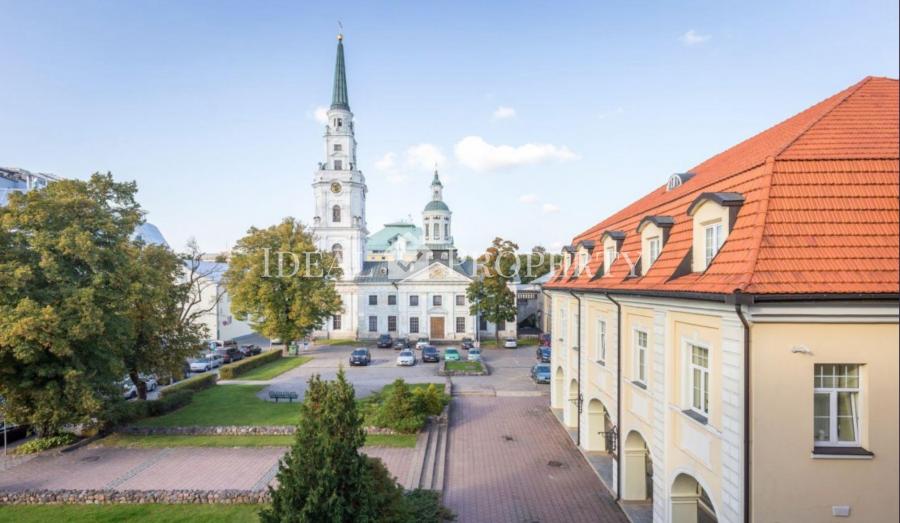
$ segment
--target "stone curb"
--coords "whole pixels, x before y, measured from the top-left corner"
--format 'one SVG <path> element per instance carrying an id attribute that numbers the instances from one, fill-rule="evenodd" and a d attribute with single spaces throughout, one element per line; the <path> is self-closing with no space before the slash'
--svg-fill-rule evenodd
<path id="1" fill-rule="evenodd" d="M 187 436 L 202 435 L 291 435 L 296 433 L 297 427 L 292 426 L 197 426 L 175 427 L 125 427 L 117 432 L 124 434 L 145 436 L 156 435 L 183 435 Z M 365 428 L 367 434 L 392 435 L 397 433 L 391 429 L 371 426 Z"/>
<path id="2" fill-rule="evenodd" d="M 121 504 L 145 504 L 150 503 L 173 504 L 261 504 L 270 502 L 269 490 L 132 490 L 90 489 L 88 490 L 28 490 L 12 492 L 0 492 L 0 504 Z"/>

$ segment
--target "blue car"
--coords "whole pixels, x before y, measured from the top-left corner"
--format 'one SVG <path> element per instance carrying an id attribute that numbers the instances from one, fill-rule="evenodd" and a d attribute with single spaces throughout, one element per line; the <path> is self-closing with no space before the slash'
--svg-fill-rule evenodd
<path id="1" fill-rule="evenodd" d="M 550 363 L 551 359 L 551 348 L 547 346 L 542 346 L 537 348 L 536 353 L 537 358 L 540 362 L 545 363 Z"/>
<path id="2" fill-rule="evenodd" d="M 533 366 L 531 370 L 531 376 L 534 381 L 539 384 L 544 383 L 549 384 L 551 379 L 550 365 L 545 363 L 540 363 Z"/>

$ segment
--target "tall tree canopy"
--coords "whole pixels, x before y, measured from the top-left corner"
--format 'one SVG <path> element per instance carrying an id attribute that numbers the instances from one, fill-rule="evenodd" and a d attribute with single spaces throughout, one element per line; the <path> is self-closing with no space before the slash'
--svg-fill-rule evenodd
<path id="1" fill-rule="evenodd" d="M 141 211 L 135 200 L 136 184 L 114 182 L 111 175 L 94 174 L 89 181 L 69 180 L 58 181 L 41 190 L 11 195 L 7 206 L 0 209 L 0 395 L 4 396 L 6 414 L 14 421 L 31 424 L 41 433 L 51 432 L 64 424 L 84 422 L 98 415 L 110 399 L 122 391 L 114 387 L 114 381 L 122 376 L 123 345 L 128 343 L 132 328 L 125 313 L 123 296 L 128 294 L 132 250 L 131 235 L 141 220 Z"/>
<path id="2" fill-rule="evenodd" d="M 548 252 L 543 246 L 534 246 L 530 254 L 522 254 L 518 255 L 520 268 L 519 273 L 521 283 L 528 283 L 544 275 L 558 267 L 561 262 L 561 255 Z"/>
<path id="3" fill-rule="evenodd" d="M 497 237 L 493 241 L 490 247 L 478 259 L 478 267 L 475 280 L 467 287 L 467 298 L 470 304 L 470 314 L 479 315 L 497 326 L 500 322 L 515 321 L 517 312 L 514 293 L 507 285 L 515 279 L 518 266 L 518 259 L 516 253 L 518 245 L 510 241 Z M 495 339 L 499 346 L 499 328 L 495 332 Z"/>
<path id="4" fill-rule="evenodd" d="M 225 277 L 226 286 L 231 297 L 232 311 L 237 318 L 243 320 L 249 319 L 255 330 L 271 338 L 279 338 L 286 343 L 303 338 L 322 325 L 331 316 L 342 311 L 341 300 L 334 287 L 334 278 L 340 276 L 340 269 L 334 268 L 335 261 L 331 253 L 317 251 L 311 234 L 298 220 L 287 218 L 279 224 L 265 229 L 251 228 L 245 237 L 238 241 Z"/>

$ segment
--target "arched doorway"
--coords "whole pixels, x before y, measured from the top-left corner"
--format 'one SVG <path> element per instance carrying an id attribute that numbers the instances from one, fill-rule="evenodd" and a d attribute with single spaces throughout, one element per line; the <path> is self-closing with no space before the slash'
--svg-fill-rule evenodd
<path id="1" fill-rule="evenodd" d="M 674 480 L 671 491 L 671 523 L 714 523 L 718 521 L 712 502 L 708 494 L 695 478 L 682 472 Z"/>
<path id="2" fill-rule="evenodd" d="M 607 450 L 605 433 L 609 431 L 611 427 L 610 419 L 606 409 L 602 402 L 595 398 L 589 401 L 587 409 L 587 436 L 585 450 L 592 451 L 603 451 Z"/>
<path id="3" fill-rule="evenodd" d="M 630 431 L 626 437 L 623 449 L 624 453 L 623 465 L 623 499 L 629 501 L 644 501 L 652 499 L 652 460 L 645 439 L 636 431 Z"/>
<path id="4" fill-rule="evenodd" d="M 578 381 L 574 379 L 570 381 L 567 401 L 565 421 L 566 425 L 570 427 L 575 427 L 578 422 L 578 396 L 579 394 Z"/>
<path id="5" fill-rule="evenodd" d="M 564 389 L 564 372 L 562 368 L 558 367 L 555 372 L 553 385 L 552 404 L 553 408 L 562 409 L 565 407 Z"/>

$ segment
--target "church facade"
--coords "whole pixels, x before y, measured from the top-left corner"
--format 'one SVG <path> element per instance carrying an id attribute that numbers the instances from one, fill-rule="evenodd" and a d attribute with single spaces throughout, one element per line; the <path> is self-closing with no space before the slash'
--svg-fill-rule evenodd
<path id="1" fill-rule="evenodd" d="M 443 185 L 436 169 L 430 187 L 430 198 L 422 212 L 422 227 L 405 221 L 388 224 L 370 236 L 366 219 L 366 198 L 368 190 L 365 178 L 357 163 L 357 145 L 348 96 L 343 37 L 339 35 L 332 98 L 324 136 L 326 156 L 314 173 L 312 186 L 315 201 L 312 231 L 316 239 L 318 249 L 333 252 L 343 273 L 336 285 L 343 304 L 343 312 L 331 318 L 316 335 L 336 339 L 371 339 L 383 334 L 414 339 L 425 337 L 436 340 L 459 340 L 494 333 L 496 326 L 471 315 L 465 291 L 473 278 L 475 267 L 471 260 L 459 260 L 453 238 L 452 213 L 443 199 Z M 502 335 L 515 335 L 515 321 L 499 327 Z"/>

